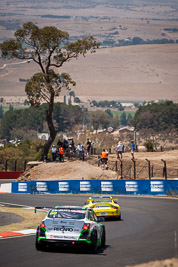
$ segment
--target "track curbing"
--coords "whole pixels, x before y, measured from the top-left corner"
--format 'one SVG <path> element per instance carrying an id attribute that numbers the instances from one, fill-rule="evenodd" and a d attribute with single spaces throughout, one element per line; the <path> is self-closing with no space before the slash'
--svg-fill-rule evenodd
<path id="1" fill-rule="evenodd" d="M 31 235 L 36 233 L 36 229 L 29 229 L 25 230 L 15 231 L 8 232 L 4 232 L 0 233 L 0 239 L 8 237 L 22 236 L 25 235 Z"/>

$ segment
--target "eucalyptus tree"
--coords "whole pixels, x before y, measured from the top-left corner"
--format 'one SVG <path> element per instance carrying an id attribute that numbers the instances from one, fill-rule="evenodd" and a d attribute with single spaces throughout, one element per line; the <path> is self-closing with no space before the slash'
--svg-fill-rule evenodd
<path id="1" fill-rule="evenodd" d="M 26 84 L 25 89 L 29 103 L 33 106 L 37 107 L 43 103 L 48 103 L 48 108 L 46 111 L 46 120 L 48 125 L 50 136 L 43 148 L 41 156 L 41 161 L 45 155 L 47 155 L 51 145 L 55 138 L 57 133 L 53 121 L 52 117 L 55 97 L 59 95 L 62 88 L 65 87 L 69 90 L 71 86 L 75 86 L 75 81 L 73 81 L 68 73 L 59 73 L 58 70 L 66 63 L 73 59 L 77 59 L 81 55 L 85 56 L 88 51 L 95 52 L 99 45 L 95 38 L 91 36 L 76 40 L 75 42 L 70 42 L 68 33 L 60 30 L 52 26 L 48 26 L 40 28 L 31 22 L 23 24 L 22 28 L 17 30 L 14 34 L 15 39 L 4 41 L 0 46 L 2 57 L 9 58 L 17 58 L 22 60 L 33 61 L 39 66 L 40 70 L 39 72 L 34 74 Z"/>

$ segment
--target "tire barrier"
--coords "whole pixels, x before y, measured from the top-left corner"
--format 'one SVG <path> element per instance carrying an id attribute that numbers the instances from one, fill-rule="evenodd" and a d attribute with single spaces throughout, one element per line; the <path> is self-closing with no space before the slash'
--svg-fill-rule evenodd
<path id="1" fill-rule="evenodd" d="M 157 179 L 153 180 L 69 180 L 47 181 L 27 181 L 13 182 L 10 184 L 1 184 L 0 192 L 6 192 L 6 186 L 8 194 L 11 189 L 11 193 L 18 193 L 41 194 L 105 194 L 128 195 L 178 195 L 178 179 L 166 180 Z"/>

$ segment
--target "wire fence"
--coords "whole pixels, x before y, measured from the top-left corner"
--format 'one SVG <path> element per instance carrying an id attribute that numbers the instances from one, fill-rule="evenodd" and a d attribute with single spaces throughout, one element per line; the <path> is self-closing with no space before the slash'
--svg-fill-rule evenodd
<path id="1" fill-rule="evenodd" d="M 161 160 L 159 161 L 151 161 L 146 159 L 144 160 L 115 160 L 113 159 L 108 161 L 108 169 L 116 172 L 118 179 L 152 179 L 156 178 L 161 179 L 178 178 L 178 164 L 173 167 L 170 161 Z M 0 161 L 0 171 L 25 171 L 28 163 L 30 159 L 4 159 Z M 67 161 L 76 161 L 74 160 L 88 161 L 94 165 L 100 166 L 101 163 L 100 156 L 94 155 L 88 155 L 83 150 L 82 153 L 77 152 L 73 152 L 64 155 L 64 160 Z M 48 159 L 48 162 L 52 162 L 52 159 Z M 56 161 L 59 161 L 58 157 Z"/>

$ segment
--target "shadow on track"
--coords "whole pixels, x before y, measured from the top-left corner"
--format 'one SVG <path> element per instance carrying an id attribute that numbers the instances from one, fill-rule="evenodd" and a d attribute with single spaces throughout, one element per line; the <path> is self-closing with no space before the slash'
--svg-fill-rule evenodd
<path id="1" fill-rule="evenodd" d="M 106 253 L 104 253 L 106 249 L 110 247 L 110 245 L 105 245 L 104 247 L 100 247 L 98 248 L 96 253 L 90 253 L 90 251 L 85 248 L 84 250 L 84 248 L 68 247 L 62 247 L 55 245 L 49 245 L 51 246 L 47 246 L 42 250 L 39 252 L 45 252 L 56 253 L 73 254 L 84 254 L 82 255 L 86 254 L 89 255 L 87 254 L 95 255 L 106 256 Z"/>

